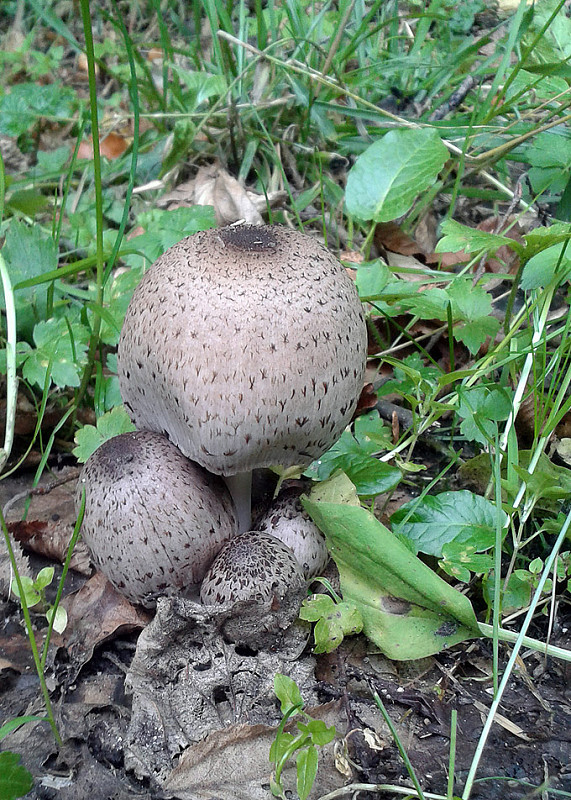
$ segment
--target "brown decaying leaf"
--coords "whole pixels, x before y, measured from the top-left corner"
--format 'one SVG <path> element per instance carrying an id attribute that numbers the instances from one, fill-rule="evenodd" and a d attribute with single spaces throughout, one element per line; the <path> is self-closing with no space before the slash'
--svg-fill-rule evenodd
<path id="1" fill-rule="evenodd" d="M 160 207 L 169 210 L 196 205 L 210 205 L 214 207 L 217 223 L 219 225 L 231 224 L 240 221 L 253 224 L 262 224 L 262 212 L 265 212 L 268 204 L 272 208 L 279 207 L 287 196 L 284 191 L 269 192 L 267 197 L 247 190 L 216 161 L 213 165 L 200 168 L 195 178 L 181 183 L 160 197 L 157 203 Z"/>
<path id="2" fill-rule="evenodd" d="M 0 534 L 0 595 L 3 597 L 8 597 L 10 592 L 11 582 L 13 578 L 13 573 L 12 564 L 9 555 L 4 536 Z M 23 553 L 20 546 L 16 541 L 12 540 L 11 543 L 14 556 L 20 576 L 31 577 L 31 571 L 29 565 L 28 559 Z"/>
<path id="3" fill-rule="evenodd" d="M 122 155 L 126 150 L 128 146 L 128 142 L 124 137 L 117 133 L 112 131 L 103 138 L 100 142 L 100 154 L 105 157 L 111 160 L 115 159 Z M 85 159 L 93 159 L 93 141 L 90 136 L 88 139 L 81 142 L 78 149 L 78 158 Z"/>
<path id="4" fill-rule="evenodd" d="M 268 752 L 277 730 L 267 725 L 238 724 L 212 733 L 204 740 L 186 749 L 165 784 L 165 789 L 176 794 L 180 800 L 210 800 L 215 796 L 221 800 L 265 800 L 269 795 L 267 786 L 272 767 L 268 760 Z M 334 742 L 321 749 L 319 771 L 309 799 L 316 798 L 343 786 L 343 779 L 333 767 Z M 337 730 L 342 730 L 345 723 L 341 702 L 335 701 L 308 711 L 311 716 L 322 720 L 328 725 L 336 724 Z M 284 784 L 288 789 L 296 786 L 295 760 L 291 759 L 282 774 Z M 285 730 L 292 733 L 297 730 L 291 723 Z"/>
<path id="5" fill-rule="evenodd" d="M 65 560 L 76 520 L 75 503 L 74 498 L 77 479 L 79 473 L 77 469 L 67 468 L 55 476 L 46 476 L 42 481 L 42 485 L 32 493 L 23 493 L 18 499 L 18 503 L 10 508 L 7 515 L 8 527 L 14 538 L 18 542 L 27 550 L 61 563 Z M 86 547 L 80 540 L 76 545 L 70 564 L 71 568 L 84 575 L 90 575 L 92 571 L 89 554 Z M 29 497 L 30 501 L 26 521 L 21 520 L 24 504 Z"/>
<path id="6" fill-rule="evenodd" d="M 170 210 L 179 207 L 197 205 L 209 205 L 214 207 L 217 224 L 221 226 L 234 223 L 240 220 L 252 224 L 262 224 L 262 217 L 257 207 L 244 187 L 222 167 L 216 162 L 211 165 L 200 168 L 196 176 L 193 180 L 180 184 L 161 198 L 160 205 Z"/>
<path id="7" fill-rule="evenodd" d="M 121 634 L 144 628 L 152 617 L 148 612 L 134 606 L 115 589 L 100 572 L 96 572 L 78 592 L 65 598 L 62 603 L 68 613 L 68 624 L 62 638 L 71 660 L 77 670 L 91 659 L 94 649 L 100 644 Z"/>
<path id="8" fill-rule="evenodd" d="M 376 407 L 378 398 L 373 383 L 370 382 L 365 384 L 361 393 L 356 410 L 355 409 L 354 417 L 359 416 Z"/>
<path id="9" fill-rule="evenodd" d="M 396 222 L 389 222 L 387 223 L 378 223 L 375 229 L 374 242 L 378 249 L 382 251 L 388 251 L 402 255 L 422 257 L 426 256 L 425 252 L 419 244 L 414 239 L 404 232 Z"/>

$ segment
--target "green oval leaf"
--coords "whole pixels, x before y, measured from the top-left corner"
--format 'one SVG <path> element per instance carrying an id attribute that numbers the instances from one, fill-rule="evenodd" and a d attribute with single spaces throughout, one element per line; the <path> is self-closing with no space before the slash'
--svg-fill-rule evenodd
<path id="1" fill-rule="evenodd" d="M 310 792 L 316 777 L 318 765 L 318 757 L 316 748 L 311 746 L 306 749 L 300 751 L 297 757 L 297 790 L 300 800 L 306 800 Z"/>
<path id="2" fill-rule="evenodd" d="M 404 215 L 412 206 L 417 197 L 433 184 L 448 157 L 448 151 L 435 130 L 427 128 L 417 129 L 401 129 L 389 131 L 383 138 L 373 143 L 357 160 L 348 175 L 346 194 L 346 206 L 349 214 L 363 221 L 388 222 Z"/>

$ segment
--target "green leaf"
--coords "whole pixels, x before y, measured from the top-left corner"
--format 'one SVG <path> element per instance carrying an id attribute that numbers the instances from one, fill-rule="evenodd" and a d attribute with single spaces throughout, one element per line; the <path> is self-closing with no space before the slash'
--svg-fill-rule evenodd
<path id="1" fill-rule="evenodd" d="M 28 722 L 37 721 L 47 721 L 45 717 L 41 717 L 36 715 L 26 715 L 11 719 L 0 727 L 0 742 L 8 735 Z"/>
<path id="2" fill-rule="evenodd" d="M 274 763 L 279 762 L 294 741 L 294 736 L 288 732 L 283 731 L 276 733 L 276 737 L 271 744 L 269 754 L 269 760 Z"/>
<path id="3" fill-rule="evenodd" d="M 305 728 L 310 735 L 314 745 L 319 746 L 324 746 L 334 739 L 336 732 L 335 726 L 327 726 L 323 720 L 317 719 L 312 719 L 305 724 Z"/>
<path id="4" fill-rule="evenodd" d="M 13 286 L 25 280 L 32 279 L 57 268 L 57 252 L 53 239 L 41 230 L 39 225 L 28 225 L 17 220 L 11 220 L 2 251 L 8 267 Z M 20 289 L 15 288 L 15 301 L 19 336 L 30 340 L 33 328 L 38 321 L 45 319 L 48 284 Z M 3 291 L 0 286 L 0 304 L 4 303 Z"/>
<path id="5" fill-rule="evenodd" d="M 169 211 L 157 209 L 148 212 L 144 212 L 138 216 L 137 221 L 147 232 L 134 238 L 129 242 L 129 246 L 138 250 L 144 257 L 144 261 L 151 264 L 170 247 L 184 238 L 197 232 L 206 230 L 215 226 L 216 222 L 213 206 L 197 206 L 183 207 Z M 141 258 L 136 255 L 125 256 L 125 262 L 133 266 L 141 266 Z"/>
<path id="6" fill-rule="evenodd" d="M 360 507 L 315 502 L 305 499 L 302 504 L 326 536 L 329 548 L 340 572 L 341 588 L 344 600 L 355 604 L 363 618 L 363 633 L 390 658 L 401 660 L 418 659 L 435 653 L 466 639 L 479 636 L 480 632 L 469 600 L 439 577 L 369 512 Z"/>
<path id="7" fill-rule="evenodd" d="M 280 673 L 276 673 L 274 680 L 274 691 L 281 704 L 281 709 L 283 715 L 291 709 L 297 707 L 302 708 L 304 704 L 300 691 L 296 683 L 289 677 Z"/>
<path id="8" fill-rule="evenodd" d="M 432 186 L 448 157 L 448 152 L 435 129 L 399 129 L 390 131 L 367 148 L 349 172 L 346 190 L 346 208 L 351 216 L 364 221 L 387 222 L 404 215 L 412 206 L 417 197 Z"/>
<path id="9" fill-rule="evenodd" d="M 561 283 L 568 278 L 571 272 L 571 249 L 564 244 L 556 244 L 541 251 L 528 260 L 522 272 L 520 285 L 522 289 L 527 291 L 538 288 L 549 286 L 557 273 L 557 281 Z"/>
<path id="10" fill-rule="evenodd" d="M 373 454 L 391 446 L 390 431 L 381 419 L 378 411 L 374 410 L 367 414 L 361 416 L 356 420 L 354 435 L 346 430 L 334 446 L 308 468 L 305 473 L 309 477 L 322 481 L 338 470 L 342 470 L 351 480 L 360 496 L 371 497 L 394 488 L 400 481 L 402 477 L 400 470 L 374 458 Z"/>
<path id="11" fill-rule="evenodd" d="M 494 440 L 498 421 L 507 419 L 512 409 L 512 391 L 502 387 L 491 388 L 484 385 L 459 390 L 460 404 L 458 410 L 459 416 L 463 418 L 460 428 L 462 433 L 467 439 L 480 442 L 485 445 Z"/>
<path id="12" fill-rule="evenodd" d="M 53 624 L 53 628 L 56 632 L 61 634 L 66 629 L 68 620 L 66 609 L 60 605 L 55 612 L 55 618 Z M 54 608 L 49 608 L 46 613 L 47 622 L 51 622 L 54 617 Z"/>
<path id="13" fill-rule="evenodd" d="M 21 757 L 17 754 L 8 751 L 0 752 L 0 800 L 13 800 L 16 798 L 22 797 L 30 791 L 33 785 L 33 778 L 26 768 L 20 764 Z"/>
<path id="14" fill-rule="evenodd" d="M 318 755 L 315 746 L 309 746 L 298 753 L 296 761 L 297 769 L 297 792 L 300 800 L 306 800 L 313 786 L 317 774 L 318 764 Z"/>
<path id="15" fill-rule="evenodd" d="M 135 427 L 131 421 L 125 408 L 121 404 L 97 419 L 96 426 L 86 425 L 75 434 L 76 447 L 72 451 L 80 463 L 85 463 L 95 450 L 107 440 L 123 433 L 134 431 Z"/>
<path id="16" fill-rule="evenodd" d="M 445 492 L 435 496 L 427 495 L 420 501 L 414 500 L 401 506 L 391 517 L 391 523 L 394 531 L 409 538 L 420 552 L 441 557 L 443 545 L 451 541 L 468 542 L 476 546 L 478 550 L 485 550 L 494 545 L 497 515 L 500 514 L 502 526 L 506 517 L 505 512 L 499 510 L 488 500 L 467 490 Z"/>
<path id="17" fill-rule="evenodd" d="M 472 355 L 476 354 L 483 343 L 489 338 L 494 338 L 499 330 L 500 322 L 493 317 L 482 317 L 470 322 L 455 326 L 453 330 L 453 335 L 455 339 L 463 343 L 468 349 Z"/>
<path id="18" fill-rule="evenodd" d="M 35 587 L 33 579 L 26 576 L 21 576 L 20 579 L 25 600 L 28 607 L 33 607 L 42 599 L 40 594 Z M 11 589 L 13 593 L 17 598 L 21 598 L 20 591 L 16 579 L 14 579 L 11 585 Z"/>
<path id="19" fill-rule="evenodd" d="M 70 148 L 67 146 L 62 146 L 53 150 L 47 151 L 37 151 L 37 157 L 38 167 L 44 172 L 61 172 L 67 163 L 70 156 Z"/>
<path id="20" fill-rule="evenodd" d="M 51 371 L 51 379 L 58 387 L 79 386 L 81 373 L 86 363 L 87 343 L 89 339 L 89 331 L 85 326 L 78 322 L 71 323 L 62 318 L 58 319 L 52 318 L 46 321 L 39 322 L 34 328 L 33 337 L 36 348 L 30 352 L 23 366 L 23 375 L 26 380 L 43 388 L 49 367 Z"/>
<path id="21" fill-rule="evenodd" d="M 362 301 L 371 301 L 381 296 L 383 290 L 392 278 L 392 274 L 387 265 L 378 260 L 374 262 L 360 265 L 357 270 L 356 283 L 359 295 Z"/>
<path id="22" fill-rule="evenodd" d="M 41 591 L 51 584 L 54 574 L 54 567 L 44 567 L 39 571 L 37 576 L 34 582 L 36 588 Z"/>
<path id="23" fill-rule="evenodd" d="M 16 137 L 27 132 L 41 117 L 56 121 L 67 121 L 72 119 L 77 104 L 75 92 L 59 83 L 54 83 L 46 85 L 37 85 L 33 83 L 21 83 L 12 87 L 11 92 L 0 99 L 0 133 Z"/>
<path id="24" fill-rule="evenodd" d="M 315 653 L 331 652 L 340 645 L 345 635 L 352 635 L 360 633 L 363 627 L 363 622 L 358 608 L 353 604 L 346 601 L 336 603 L 329 595 L 315 595 L 304 600 L 300 612 L 300 618 L 309 621 L 313 621 L 317 623 L 314 630 L 315 648 Z"/>
<path id="25" fill-rule="evenodd" d="M 435 247 L 435 253 L 454 253 L 461 251 L 474 254 L 486 252 L 492 256 L 499 248 L 505 245 L 520 253 L 523 249 L 520 244 L 506 236 L 493 234 L 463 225 L 452 219 L 443 221 L 441 231 L 443 235 Z"/>

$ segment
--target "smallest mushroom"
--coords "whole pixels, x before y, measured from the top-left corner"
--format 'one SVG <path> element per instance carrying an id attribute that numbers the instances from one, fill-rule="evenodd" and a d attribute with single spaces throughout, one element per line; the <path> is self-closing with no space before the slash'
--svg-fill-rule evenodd
<path id="1" fill-rule="evenodd" d="M 233 538 L 222 549 L 205 576 L 201 589 L 201 599 L 205 606 L 232 604 L 229 615 L 221 621 L 220 630 L 226 640 L 258 649 L 271 649 L 276 647 L 281 640 L 294 630 L 303 598 L 306 594 L 306 583 L 303 571 L 292 551 L 276 537 L 257 531 L 246 531 Z"/>
<path id="2" fill-rule="evenodd" d="M 224 546 L 212 564 L 203 580 L 200 593 L 201 601 L 206 605 L 232 603 L 242 600 L 253 600 L 260 602 L 271 600 L 280 600 L 292 589 L 298 589 L 305 585 L 305 579 L 301 568 L 291 549 L 276 537 L 257 531 L 247 531 L 236 536 Z"/>
<path id="3" fill-rule="evenodd" d="M 163 435 L 146 431 L 138 431 L 117 436 L 105 442 L 92 454 L 83 467 L 76 495 L 76 508 L 80 507 L 83 489 L 85 487 L 85 512 L 81 532 L 95 563 L 115 587 L 131 601 L 153 609 L 158 596 L 175 592 L 187 595 L 197 590 L 208 568 L 225 542 L 237 532 L 236 515 L 230 495 L 223 481 L 189 460 Z"/>

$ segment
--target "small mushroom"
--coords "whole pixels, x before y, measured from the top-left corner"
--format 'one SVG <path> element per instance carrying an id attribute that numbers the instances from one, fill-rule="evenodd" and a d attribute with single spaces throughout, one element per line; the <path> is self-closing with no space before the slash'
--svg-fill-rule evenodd
<path id="1" fill-rule="evenodd" d="M 291 549 L 276 537 L 257 531 L 247 531 L 236 536 L 223 547 L 215 559 L 203 580 L 200 592 L 201 601 L 206 605 L 232 603 L 242 600 L 255 600 L 259 602 L 282 599 L 290 590 L 299 589 L 305 585 L 305 579 L 301 568 Z"/>
<path id="2" fill-rule="evenodd" d="M 250 529 L 251 470 L 267 466 L 306 465 L 329 449 L 350 421 L 363 385 L 368 337 L 362 307 L 353 282 L 337 259 L 311 236 L 280 226 L 243 226 L 210 230 L 190 236 L 167 250 L 150 268 L 135 291 L 125 317 L 118 349 L 118 372 L 123 401 L 137 427 L 165 433 L 184 454 L 215 474 L 225 476 L 237 506 L 240 530 Z"/>
<path id="3" fill-rule="evenodd" d="M 329 560 L 329 554 L 324 536 L 307 513 L 303 509 L 300 497 L 304 488 L 289 487 L 282 491 L 266 512 L 256 523 L 256 529 L 278 538 L 292 550 L 297 560 L 303 568 L 306 578 L 310 579 L 322 573 Z"/>
<path id="4" fill-rule="evenodd" d="M 222 480 L 190 461 L 163 435 L 145 430 L 117 436 L 103 443 L 84 464 L 78 485 L 75 506 L 80 507 L 83 487 L 85 487 L 85 512 L 81 532 L 95 563 L 117 589 L 130 600 L 149 608 L 154 607 L 157 596 L 173 592 L 187 593 L 197 588 L 222 545 L 237 532 L 236 516 L 231 498 Z"/>

